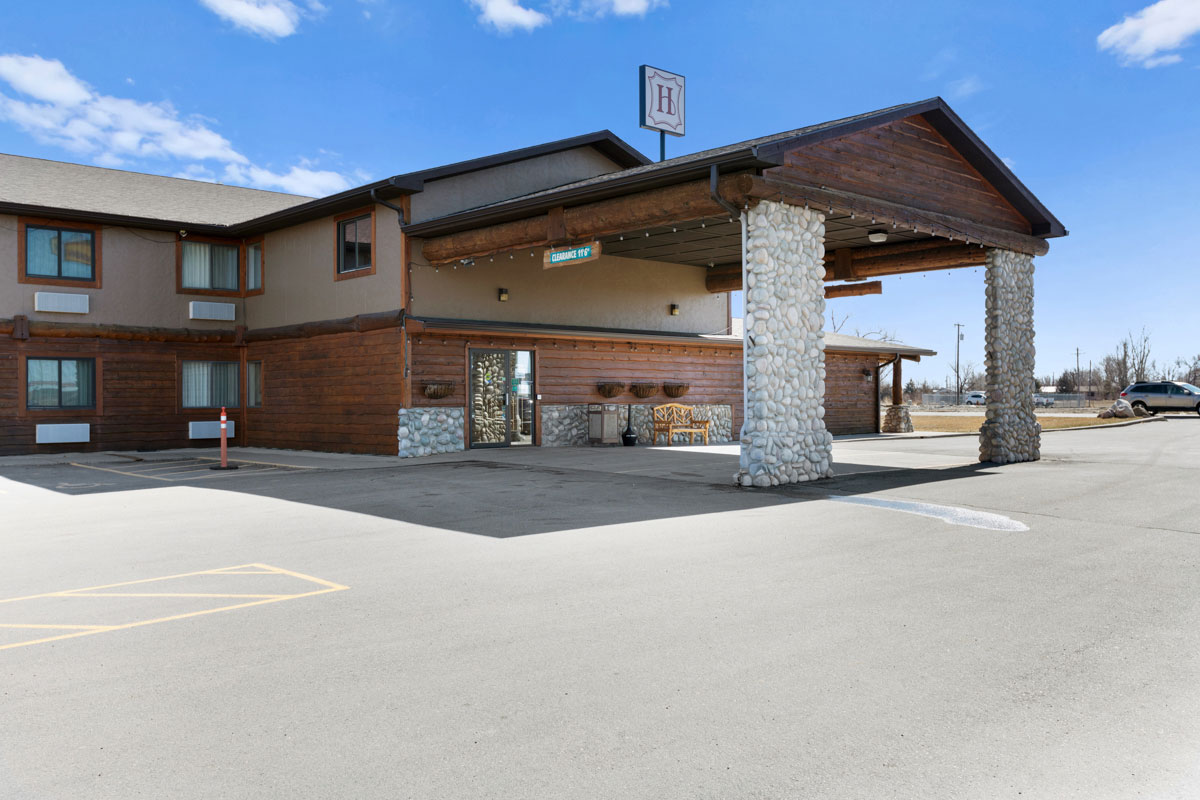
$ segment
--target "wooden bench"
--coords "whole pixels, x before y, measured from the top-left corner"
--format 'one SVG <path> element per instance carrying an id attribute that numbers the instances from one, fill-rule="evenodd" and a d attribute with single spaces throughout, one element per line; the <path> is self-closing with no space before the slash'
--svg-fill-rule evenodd
<path id="1" fill-rule="evenodd" d="M 704 445 L 708 445 L 710 420 L 694 418 L 694 407 L 676 403 L 670 403 L 652 408 L 653 432 L 652 445 L 657 444 L 658 436 L 665 434 L 667 438 L 667 446 L 671 446 L 674 434 L 686 432 L 689 436 L 689 443 L 694 444 L 696 433 L 702 434 Z"/>

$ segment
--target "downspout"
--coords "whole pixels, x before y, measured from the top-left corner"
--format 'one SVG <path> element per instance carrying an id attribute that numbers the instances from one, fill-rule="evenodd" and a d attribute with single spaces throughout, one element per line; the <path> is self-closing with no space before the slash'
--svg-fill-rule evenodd
<path id="1" fill-rule="evenodd" d="M 407 302 L 399 309 L 400 325 L 404 347 L 403 380 L 407 382 L 411 377 L 410 343 L 408 337 L 406 324 L 407 320 Z M 403 238 L 407 236 L 403 231 L 410 221 L 406 219 L 404 208 L 378 197 L 376 188 L 372 188 L 369 193 L 373 202 L 384 206 L 396 212 L 398 224 Z M 406 285 L 404 288 L 406 295 L 411 293 L 411 286 Z M 390 185 L 397 186 L 396 178 L 389 178 Z M 403 265 L 407 275 L 408 264 Z M 406 252 L 406 248 L 402 248 L 402 252 Z"/>
<path id="2" fill-rule="evenodd" d="M 718 189 L 719 181 L 719 173 L 717 164 L 710 165 L 710 195 L 713 201 L 729 212 L 734 217 L 741 217 L 741 211 L 722 197 L 719 193 Z"/>

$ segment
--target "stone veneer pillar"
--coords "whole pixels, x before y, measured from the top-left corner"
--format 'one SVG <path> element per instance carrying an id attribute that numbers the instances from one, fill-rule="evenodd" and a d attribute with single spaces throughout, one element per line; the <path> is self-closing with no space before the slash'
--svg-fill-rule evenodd
<path id="1" fill-rule="evenodd" d="M 820 479 L 832 475 L 832 438 L 824 426 L 825 369 L 824 364 L 824 216 L 815 210 L 764 200 L 744 212 L 743 277 L 745 303 L 744 366 L 745 419 L 742 427 L 740 470 L 735 480 L 742 486 L 762 487 Z"/>
<path id="2" fill-rule="evenodd" d="M 987 390 L 986 420 L 980 431 L 980 461 L 1006 464 L 1040 459 L 1040 426 L 1036 420 L 1033 403 L 1035 358 L 1033 318 L 1034 265 L 1032 256 L 999 249 L 990 249 L 986 256 L 986 320 L 985 331 Z"/>

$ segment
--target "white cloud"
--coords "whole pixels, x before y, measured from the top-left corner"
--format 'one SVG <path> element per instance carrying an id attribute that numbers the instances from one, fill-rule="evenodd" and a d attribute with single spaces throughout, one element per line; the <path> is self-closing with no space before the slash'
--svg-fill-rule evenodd
<path id="1" fill-rule="evenodd" d="M 262 188 L 276 188 L 286 192 L 317 197 L 323 197 L 350 188 L 349 182 L 339 173 L 327 170 L 315 170 L 300 166 L 292 166 L 287 172 L 277 173 L 265 168 L 252 165 L 235 164 L 227 164 L 223 174 L 224 182 L 250 185 Z"/>
<path id="2" fill-rule="evenodd" d="M 963 100 L 981 91 L 984 86 L 978 77 L 974 75 L 969 75 L 963 78 L 950 82 L 948 89 L 948 95 L 950 99 L 957 100 Z"/>
<path id="3" fill-rule="evenodd" d="M 550 17 L 540 12 L 520 5 L 514 0 L 469 0 L 481 12 L 478 18 L 480 22 L 493 27 L 502 33 L 508 33 L 518 28 L 531 31 L 550 22 Z"/>
<path id="4" fill-rule="evenodd" d="M 307 195 L 320 196 L 349 188 L 350 182 L 338 172 L 315 169 L 315 164 L 307 161 L 280 173 L 254 164 L 199 116 L 183 117 L 167 102 L 146 102 L 100 94 L 71 74 L 60 61 L 12 54 L 0 56 L 0 77 L 21 97 L 0 93 L 0 118 L 31 134 L 36 140 L 88 156 L 98 165 L 116 167 L 136 159 L 156 159 L 180 162 L 183 171 L 176 175 L 214 181 L 216 175 L 202 162 L 214 162 L 224 169 L 226 180 L 259 188 L 270 188 Z"/>
<path id="5" fill-rule="evenodd" d="M 223 19 L 239 28 L 268 39 L 287 37 L 295 33 L 305 12 L 291 0 L 199 0 L 203 5 Z M 327 9 L 319 0 L 309 0 L 305 5 L 310 16 L 323 14 Z"/>
<path id="6" fill-rule="evenodd" d="M 24 56 L 11 54 L 0 56 L 0 78 L 8 82 L 13 88 L 38 100 L 64 106 L 77 105 L 87 100 L 91 93 L 85 85 L 68 72 L 62 63 L 56 60 L 47 60 L 34 56 Z"/>
<path id="7" fill-rule="evenodd" d="M 651 10 L 669 5 L 667 0 L 552 0 L 551 7 L 552 13 L 557 16 L 567 16 L 579 19 L 597 19 L 611 14 L 619 16 L 644 16 Z"/>
<path id="8" fill-rule="evenodd" d="M 1183 58 L 1174 51 L 1184 46 L 1190 38 L 1200 31 L 1200 3 L 1195 0 L 1160 0 L 1106 29 L 1097 38 L 1099 49 L 1114 52 L 1124 66 L 1139 66 L 1150 68 L 1179 62 Z"/>

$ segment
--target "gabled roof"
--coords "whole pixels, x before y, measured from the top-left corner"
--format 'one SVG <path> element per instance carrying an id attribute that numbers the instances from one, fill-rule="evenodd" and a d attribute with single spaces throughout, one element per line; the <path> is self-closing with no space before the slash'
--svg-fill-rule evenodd
<path id="1" fill-rule="evenodd" d="M 963 122 L 939 96 L 923 101 L 898 105 L 862 114 L 800 128 L 610 173 L 411 225 L 408 230 L 414 236 L 432 236 L 526 217 L 556 206 L 603 200 L 631 191 L 640 191 L 707 176 L 713 164 L 722 172 L 780 166 L 789 150 L 920 114 L 1030 222 L 1034 235 L 1047 238 L 1067 235 L 1064 227 L 1006 166 Z"/>
<path id="2" fill-rule="evenodd" d="M 349 210 L 371 203 L 373 197 L 387 199 L 421 191 L 427 182 L 588 146 L 612 160 L 620 169 L 649 163 L 647 158 L 608 130 L 601 131 L 400 175 L 318 199 L 270 191 L 19 156 L 0 154 L 0 212 L 99 221 L 156 229 L 186 229 L 200 233 L 245 235 Z"/>
<path id="3" fill-rule="evenodd" d="M 893 342 L 889 342 L 831 332 L 824 332 L 825 349 L 840 352 L 852 352 L 901 355 L 907 357 L 934 356 L 937 352 L 930 350 Z"/>
<path id="4" fill-rule="evenodd" d="M 206 182 L 4 154 L 0 154 L 0 208 L 35 215 L 63 216 L 62 210 L 90 218 L 115 216 L 169 223 L 167 227 L 177 227 L 182 223 L 212 226 L 224 226 L 309 202 L 311 198 L 295 195 Z"/>

